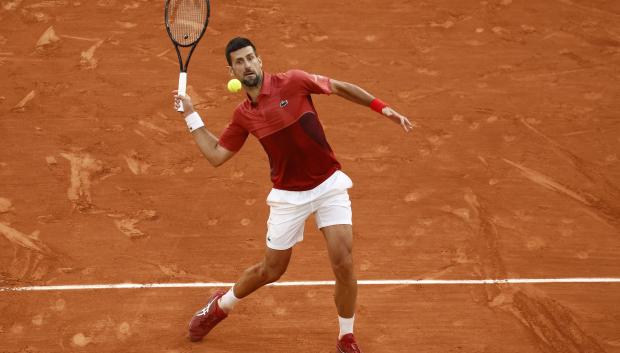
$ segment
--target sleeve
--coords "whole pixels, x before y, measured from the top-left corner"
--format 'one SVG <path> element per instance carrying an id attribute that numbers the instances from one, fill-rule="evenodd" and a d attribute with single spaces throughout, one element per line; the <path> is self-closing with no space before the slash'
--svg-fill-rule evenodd
<path id="1" fill-rule="evenodd" d="M 291 70 L 286 73 L 290 76 L 291 83 L 297 88 L 301 90 L 305 94 L 332 94 L 330 79 L 327 77 L 315 74 L 310 74 L 304 71 L 300 70 Z"/>
<path id="2" fill-rule="evenodd" d="M 232 120 L 225 129 L 221 135 L 219 139 L 218 144 L 232 152 L 238 152 L 241 148 L 245 142 L 249 134 L 248 130 L 239 123 L 235 113 Z"/>

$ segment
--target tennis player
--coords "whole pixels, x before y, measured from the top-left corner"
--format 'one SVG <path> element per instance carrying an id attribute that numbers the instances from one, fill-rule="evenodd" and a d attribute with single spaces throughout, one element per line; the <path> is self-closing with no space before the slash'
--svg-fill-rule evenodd
<path id="1" fill-rule="evenodd" d="M 347 189 L 353 186 L 351 179 L 343 172 L 327 140 L 311 98 L 311 94 L 335 94 L 355 103 L 368 107 L 398 124 L 408 133 L 414 126 L 407 118 L 356 85 L 296 70 L 271 75 L 262 70 L 262 62 L 253 43 L 249 39 L 237 37 L 228 42 L 225 53 L 231 75 L 240 80 L 248 97 L 235 108 L 231 121 L 219 138 L 206 129 L 200 115 L 194 110 L 190 97 L 174 95 L 176 107 L 183 103 L 186 123 L 202 153 L 213 166 L 221 166 L 241 149 L 250 133 L 260 141 L 269 158 L 273 187 L 266 200 L 270 207 L 264 259 L 246 270 L 229 291 L 217 291 L 211 296 L 206 305 L 193 316 L 189 325 L 189 336 L 192 341 L 199 341 L 230 313 L 239 301 L 263 286 L 276 281 L 285 273 L 295 244 L 303 240 L 304 224 L 308 217 L 314 213 L 317 226 L 324 235 L 331 264 L 335 277 L 335 299 L 340 329 L 337 344 L 338 353 L 361 353 L 353 334 L 357 292 L 357 283 L 352 256 L 352 213 Z"/>

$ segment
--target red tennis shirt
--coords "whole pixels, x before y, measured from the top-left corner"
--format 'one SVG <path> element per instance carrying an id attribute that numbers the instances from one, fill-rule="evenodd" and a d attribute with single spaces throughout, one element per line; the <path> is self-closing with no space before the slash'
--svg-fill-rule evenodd
<path id="1" fill-rule="evenodd" d="M 332 94 L 329 79 L 322 76 L 309 74 L 300 70 L 291 70 L 285 73 L 271 75 L 264 73 L 262 86 L 256 103 L 252 102 L 249 97 L 236 107 L 231 121 L 219 139 L 219 144 L 232 152 L 239 151 L 250 133 L 258 139 L 268 156 L 271 169 L 271 179 L 276 189 L 295 191 L 309 190 L 319 185 L 341 167 L 326 139 L 325 134 L 312 101 L 310 94 Z"/>

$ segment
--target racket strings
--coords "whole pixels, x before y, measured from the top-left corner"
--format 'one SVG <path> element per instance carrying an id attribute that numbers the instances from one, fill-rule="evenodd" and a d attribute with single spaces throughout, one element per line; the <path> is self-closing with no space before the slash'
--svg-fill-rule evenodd
<path id="1" fill-rule="evenodd" d="M 173 40 L 182 45 L 187 46 L 192 44 L 199 39 L 208 18 L 208 6 L 206 1 L 202 0 L 171 0 L 169 4 L 169 9 L 167 21 Z"/>

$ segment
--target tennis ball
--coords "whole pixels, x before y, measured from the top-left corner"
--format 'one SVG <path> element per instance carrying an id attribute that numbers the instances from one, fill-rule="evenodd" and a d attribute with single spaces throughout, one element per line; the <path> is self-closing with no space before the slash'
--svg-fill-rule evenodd
<path id="1" fill-rule="evenodd" d="M 237 79 L 236 78 L 228 81 L 227 87 L 230 92 L 235 93 L 240 91 L 242 86 L 241 82 Z"/>

